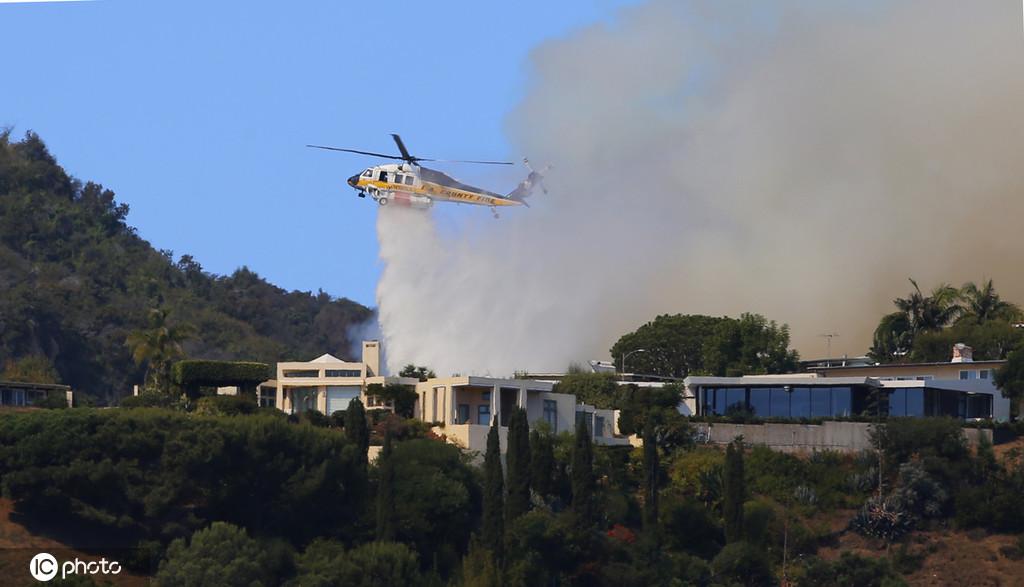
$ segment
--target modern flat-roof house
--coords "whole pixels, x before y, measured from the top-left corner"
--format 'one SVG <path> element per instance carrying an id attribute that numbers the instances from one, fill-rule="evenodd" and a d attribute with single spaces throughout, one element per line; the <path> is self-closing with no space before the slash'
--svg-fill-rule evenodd
<path id="1" fill-rule="evenodd" d="M 35 383 L 0 381 L 0 406 L 9 407 L 28 407 L 46 399 L 51 392 L 63 395 L 66 399 L 69 407 L 72 407 L 73 395 L 70 387 L 66 385 L 55 384 Z"/>
<path id="2" fill-rule="evenodd" d="M 434 431 L 448 440 L 468 450 L 482 452 L 486 447 L 486 438 L 491 424 L 497 420 L 502 452 L 506 447 L 508 419 L 513 409 L 519 407 L 525 408 L 531 426 L 542 422 L 555 434 L 574 431 L 578 420 L 582 420 L 591 432 L 594 442 L 600 444 L 629 444 L 628 439 L 617 434 L 616 412 L 576 403 L 575 395 L 552 392 L 553 382 L 525 379 L 508 379 L 489 377 L 463 376 L 444 378 L 435 378 L 415 385 L 418 396 L 415 416 L 423 421 L 435 424 Z"/>
<path id="3" fill-rule="evenodd" d="M 1009 402 L 994 387 L 967 380 L 883 380 L 865 376 L 821 377 L 816 374 L 795 374 L 780 376 L 711 377 L 690 377 L 686 379 L 687 395 L 694 404 L 688 407 L 697 415 L 747 415 L 759 418 L 802 420 L 815 419 L 847 418 L 853 416 L 914 417 L 942 416 L 969 420 L 980 419 L 1009 420 Z"/>
<path id="4" fill-rule="evenodd" d="M 276 379 L 259 385 L 261 405 L 269 405 L 269 390 L 274 389 L 274 406 L 291 415 L 314 409 L 328 415 L 345 410 L 353 398 L 360 398 L 368 409 L 390 409 L 386 405 L 378 404 L 375 398 L 367 398 L 366 393 L 367 386 L 376 383 L 380 384 L 397 383 L 414 387 L 419 379 L 404 377 L 387 377 L 380 375 L 380 349 L 378 341 L 363 341 L 362 346 L 362 360 L 358 362 L 348 362 L 327 354 L 307 362 L 282 362 L 277 365 Z"/>

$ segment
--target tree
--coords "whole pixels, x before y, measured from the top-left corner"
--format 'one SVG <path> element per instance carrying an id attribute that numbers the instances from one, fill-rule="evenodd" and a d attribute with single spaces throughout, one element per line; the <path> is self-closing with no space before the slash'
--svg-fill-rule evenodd
<path id="1" fill-rule="evenodd" d="M 950 324 L 963 313 L 963 309 L 960 303 L 961 295 L 959 290 L 947 284 L 941 284 L 935 287 L 929 295 L 925 296 L 915 280 L 910 277 L 909 281 L 915 288 L 907 298 L 895 298 L 894 303 L 899 310 L 907 315 L 913 334 L 940 329 Z"/>
<path id="2" fill-rule="evenodd" d="M 225 522 L 213 522 L 209 527 L 194 533 L 189 541 L 179 538 L 170 544 L 165 558 L 160 564 L 156 579 L 161 585 L 179 585 L 185 587 L 200 587 L 208 585 L 242 585 L 257 586 L 274 584 L 273 578 L 263 564 L 265 557 L 264 549 L 241 528 Z"/>
<path id="3" fill-rule="evenodd" d="M 693 374 L 727 375 L 741 373 L 776 373 L 792 371 L 797 366 L 798 354 L 789 349 L 789 328 L 756 314 L 742 314 L 739 319 L 696 315 L 661 315 L 636 330 L 619 338 L 610 351 L 621 369 L 655 375 L 681 378 Z M 620 363 L 629 354 L 628 366 Z"/>
<path id="4" fill-rule="evenodd" d="M 914 342 L 910 320 L 905 312 L 900 311 L 884 315 L 874 332 L 872 346 L 869 352 L 869 356 L 876 361 L 883 363 L 892 362 L 908 354 Z"/>
<path id="5" fill-rule="evenodd" d="M 395 474 L 391 433 L 390 428 L 385 431 L 384 443 L 378 463 L 380 474 L 377 495 L 377 539 L 383 541 L 394 540 L 396 532 L 395 523 Z"/>
<path id="6" fill-rule="evenodd" d="M 648 418 L 645 423 L 643 434 L 644 439 L 643 450 L 644 488 L 643 524 L 645 532 L 652 536 L 657 542 L 659 507 L 658 509 L 660 468 L 654 418 Z"/>
<path id="7" fill-rule="evenodd" d="M 571 484 L 572 488 L 572 511 L 576 514 L 579 523 L 590 526 L 594 524 L 595 520 L 594 498 L 595 480 L 593 469 L 593 452 L 589 429 L 581 418 L 577 423 L 572 454 Z"/>
<path id="8" fill-rule="evenodd" d="M 640 387 L 630 383 L 620 388 L 616 405 L 620 410 L 618 424 L 619 430 L 624 434 L 637 434 L 643 437 L 648 419 L 653 422 L 654 439 L 657 446 L 668 452 L 680 447 L 687 447 L 693 445 L 693 436 L 691 427 L 687 419 L 679 413 L 678 408 L 685 390 L 682 385 L 669 383 L 661 387 Z"/>
<path id="9" fill-rule="evenodd" d="M 137 365 L 146 365 L 145 384 L 161 391 L 169 391 L 171 379 L 171 367 L 174 361 L 183 355 L 181 344 L 191 336 L 191 328 L 186 325 L 169 325 L 168 320 L 168 310 L 155 308 L 149 311 L 149 328 L 135 331 L 128 335 L 126 342 Z"/>
<path id="10" fill-rule="evenodd" d="M 318 539 L 311 543 L 302 554 L 296 558 L 296 579 L 288 584 L 294 587 L 328 587 L 339 585 L 358 587 L 389 587 L 393 585 L 417 586 L 422 582 L 417 555 L 404 544 L 378 541 L 363 544 L 347 552 L 340 542 Z"/>
<path id="11" fill-rule="evenodd" d="M 980 287 L 973 282 L 969 282 L 963 285 L 960 290 L 960 299 L 963 309 L 961 320 L 969 320 L 977 324 L 992 320 L 1000 320 L 1006 322 L 1017 321 L 1022 317 L 1021 309 L 1015 304 L 1002 300 L 1000 296 L 996 291 L 992 279 L 988 279 Z"/>
<path id="12" fill-rule="evenodd" d="M 434 371 L 424 366 L 417 366 L 412 363 L 405 365 L 399 373 L 399 377 L 405 377 L 416 378 L 423 382 L 436 377 Z"/>
<path id="13" fill-rule="evenodd" d="M 395 414 L 405 418 L 412 418 L 417 398 L 416 392 L 408 386 L 396 383 L 381 384 L 377 383 L 367 385 L 367 395 L 375 396 L 386 402 L 392 406 Z"/>
<path id="14" fill-rule="evenodd" d="M 736 542 L 743 539 L 743 516 L 746 494 L 742 439 L 738 438 L 728 444 L 726 451 L 724 469 L 724 486 L 723 515 L 725 526 L 725 534 L 727 542 Z"/>
<path id="15" fill-rule="evenodd" d="M 504 507 L 504 483 L 500 452 L 500 442 L 496 417 L 488 433 L 484 464 L 484 476 L 482 540 L 484 546 L 500 558 L 502 550 L 504 527 L 503 513 Z"/>
<path id="16" fill-rule="evenodd" d="M 365 409 L 360 399 L 355 397 L 349 404 L 346 410 L 345 417 L 345 435 L 354 445 L 365 461 L 368 453 L 370 434 L 367 422 Z"/>
<path id="17" fill-rule="evenodd" d="M 506 462 L 508 468 L 506 511 L 505 519 L 510 525 L 515 519 L 529 511 L 530 503 L 531 459 L 530 434 L 526 409 L 515 408 L 510 416 L 507 441 Z"/>
<path id="18" fill-rule="evenodd" d="M 563 393 L 575 395 L 580 403 L 590 404 L 603 409 L 614 408 L 615 397 L 618 386 L 615 375 L 610 373 L 578 372 L 567 373 L 553 388 L 554 393 Z"/>
<path id="19" fill-rule="evenodd" d="M 1011 412 L 1015 419 L 1019 416 L 1021 399 L 1024 395 L 1024 345 L 1010 353 L 1007 358 L 1007 362 L 996 370 L 994 376 L 994 382 L 1004 397 L 1011 400 Z"/>
<path id="20" fill-rule="evenodd" d="M 9 359 L 5 362 L 3 371 L 0 375 L 0 380 L 15 382 L 40 383 L 53 384 L 60 383 L 60 379 L 51 361 L 43 355 L 30 355 L 16 359 Z"/>
<path id="21" fill-rule="evenodd" d="M 531 471 L 531 485 L 536 492 L 542 496 L 548 496 L 554 493 L 553 477 L 555 470 L 554 442 L 551 434 L 534 429 L 530 433 L 530 439 L 531 457 L 530 461 Z"/>

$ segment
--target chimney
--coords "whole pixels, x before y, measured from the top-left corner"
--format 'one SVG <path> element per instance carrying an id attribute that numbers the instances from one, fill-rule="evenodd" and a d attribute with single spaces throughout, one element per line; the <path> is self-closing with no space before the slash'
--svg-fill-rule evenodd
<path id="1" fill-rule="evenodd" d="M 362 341 L 362 361 L 366 368 L 366 377 L 376 376 L 380 374 L 380 350 L 378 341 L 375 340 L 371 341 Z"/>
<path id="2" fill-rule="evenodd" d="M 963 343 L 956 343 L 953 347 L 952 363 L 966 363 L 973 362 L 973 348 Z"/>

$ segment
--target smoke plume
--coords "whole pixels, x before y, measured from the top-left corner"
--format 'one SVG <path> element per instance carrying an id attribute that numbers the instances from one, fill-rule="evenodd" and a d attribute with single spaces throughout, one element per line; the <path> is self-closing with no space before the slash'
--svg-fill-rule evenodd
<path id="1" fill-rule="evenodd" d="M 556 370 L 575 360 L 606 357 L 615 338 L 662 313 L 736 314 L 752 311 L 791 325 L 794 344 L 804 356 L 824 356 L 824 332 L 839 332 L 832 353 L 865 353 L 878 318 L 909 288 L 908 275 L 926 286 L 992 277 L 1005 297 L 1024 302 L 1024 275 L 1016 268 L 1024 248 L 1019 227 L 1024 202 L 1024 38 L 1018 1 L 902 0 L 882 3 L 750 2 L 657 0 L 622 11 L 612 25 L 595 26 L 538 47 L 531 57 L 531 81 L 521 105 L 507 117 L 507 130 L 516 149 L 554 167 L 547 182 L 551 194 L 537 194 L 530 210 L 516 210 L 494 223 L 482 213 L 479 227 L 441 234 L 428 214 L 383 208 L 377 222 L 384 270 L 377 292 L 384 342 L 395 361 L 430 365 L 439 372 L 509 374 L 515 369 Z"/>

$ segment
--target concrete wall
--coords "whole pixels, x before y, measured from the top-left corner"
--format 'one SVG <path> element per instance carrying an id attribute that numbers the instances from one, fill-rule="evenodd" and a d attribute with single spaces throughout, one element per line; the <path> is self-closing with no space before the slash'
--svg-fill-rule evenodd
<path id="1" fill-rule="evenodd" d="M 764 445 L 783 452 L 805 452 L 819 450 L 830 450 L 842 452 L 854 452 L 871 448 L 869 433 L 873 424 L 861 422 L 847 422 L 827 421 L 820 424 L 784 424 L 776 423 L 758 424 L 695 423 L 694 427 L 697 434 L 698 444 L 727 444 L 738 436 L 742 436 L 745 443 L 753 445 Z M 991 442 L 993 430 L 963 429 L 969 443 L 976 444 L 980 435 L 985 435 Z"/>

